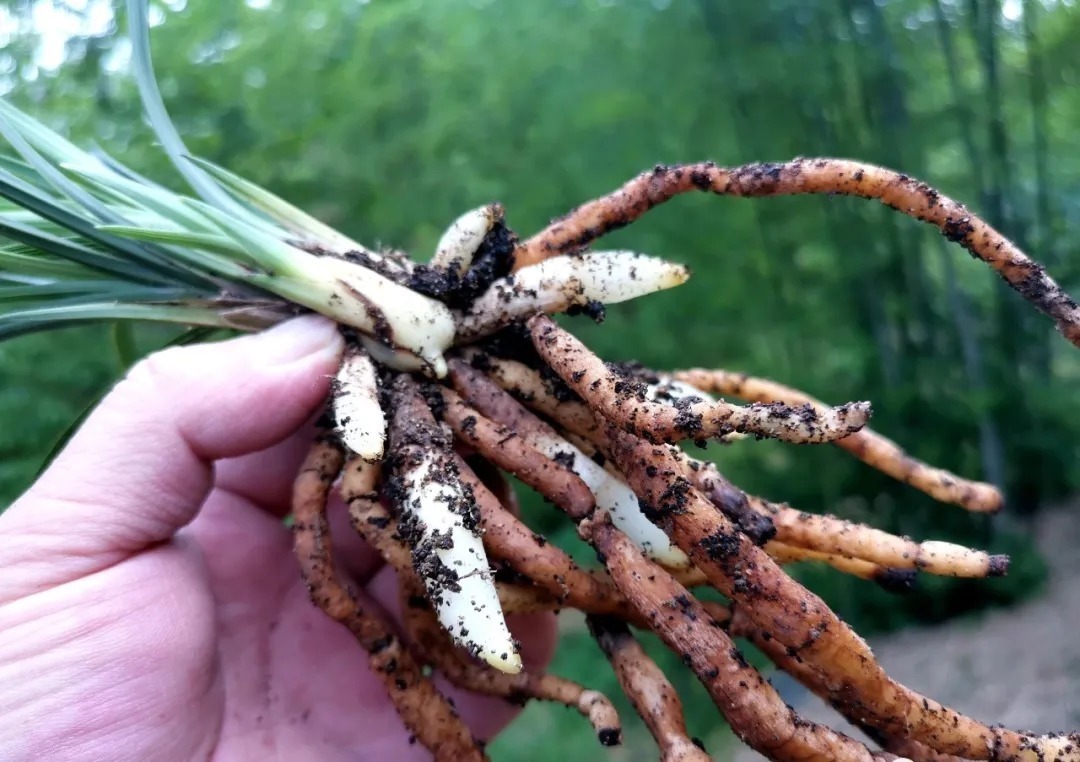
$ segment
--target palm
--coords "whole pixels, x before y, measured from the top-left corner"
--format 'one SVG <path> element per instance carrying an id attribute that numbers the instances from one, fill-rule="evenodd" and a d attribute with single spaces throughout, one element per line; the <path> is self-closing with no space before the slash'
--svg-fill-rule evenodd
<path id="1" fill-rule="evenodd" d="M 212 597 L 217 626 L 207 630 L 216 643 L 216 658 L 209 662 L 201 655 L 189 668 L 213 673 L 215 686 L 211 699 L 219 711 L 207 717 L 194 718 L 188 732 L 217 733 L 217 752 L 228 759 L 252 759 L 272 750 L 286 759 L 427 759 L 427 751 L 408 743 L 409 735 L 378 679 L 368 671 L 366 654 L 357 646 L 350 633 L 312 605 L 291 553 L 291 535 L 266 507 L 221 489 L 214 493 L 191 531 L 202 550 L 210 582 L 196 581 L 201 569 L 178 578 L 181 584 L 199 586 L 203 595 Z M 384 567 L 371 581 L 372 596 L 392 610 L 394 602 L 379 593 L 394 593 L 390 570 Z M 481 731 L 495 730 L 489 721 Z M 181 713 L 191 705 L 175 707 Z M 219 728 L 205 725 L 208 719 Z"/>
<path id="2" fill-rule="evenodd" d="M 366 656 L 349 633 L 311 604 L 291 552 L 291 535 L 276 515 L 278 505 L 260 505 L 227 489 L 215 489 L 198 518 L 171 541 L 133 556 L 94 575 L 68 583 L 27 601 L 68 610 L 78 601 L 79 614 L 37 641 L 26 671 L 40 658 L 54 675 L 79 671 L 84 678 L 66 682 L 63 704 L 92 707 L 92 737 L 80 738 L 77 727 L 68 728 L 70 741 L 96 749 L 104 729 L 133 754 L 162 759 L 189 759 L 212 755 L 228 759 L 262 758 L 269 752 L 286 759 L 424 759 L 427 753 L 413 744 L 378 680 L 367 669 Z M 466 717 L 484 717 L 483 727 L 474 727 L 482 736 L 494 732 L 510 718 L 505 703 L 493 712 L 488 699 L 458 695 L 455 701 Z M 387 568 L 375 574 L 368 589 L 392 609 L 393 580 Z M 34 621 L 48 612 L 24 611 Z M 48 690 L 49 676 L 44 673 L 42 691 Z"/>
<path id="3" fill-rule="evenodd" d="M 368 670 L 366 654 L 358 648 L 350 633 L 312 605 L 291 552 L 291 534 L 273 514 L 280 512 L 281 505 L 259 505 L 229 491 L 217 489 L 190 530 L 203 551 L 210 583 L 202 588 L 214 601 L 217 625 L 213 633 L 220 658 L 215 665 L 191 665 L 214 670 L 225 692 L 217 691 L 221 725 L 217 749 L 228 759 L 251 758 L 271 748 L 287 759 L 427 759 L 427 751 L 409 742 L 409 734 L 377 678 Z M 389 567 L 380 568 L 371 551 L 340 542 L 342 555 L 352 555 L 348 570 L 369 583 L 367 590 L 377 603 L 396 615 L 396 583 Z M 467 717 L 484 718 L 472 726 L 483 737 L 492 734 L 509 720 L 511 708 L 498 700 L 458 694 L 454 701 Z"/>
<path id="4" fill-rule="evenodd" d="M 310 603 L 283 519 L 289 508 L 291 483 L 314 432 L 302 422 L 316 417 L 340 357 L 340 338 L 331 323 L 302 319 L 260 335 L 164 353 L 135 369 L 99 407 L 36 484 L 4 513 L 0 526 L 0 682 L 0 748 L 5 759 L 242 759 L 420 759 L 428 755 L 410 739 L 380 682 L 369 673 L 366 655 L 348 632 Z M 340 503 L 330 508 L 336 554 L 369 606 L 397 614 L 397 584 L 390 571 L 347 525 Z M 518 711 L 501 700 L 447 692 L 478 738 L 489 739 Z M 554 649 L 554 616 L 539 613 L 520 623 L 526 668 L 543 668 Z M 250 415 L 254 409 L 274 411 L 274 415 Z"/>

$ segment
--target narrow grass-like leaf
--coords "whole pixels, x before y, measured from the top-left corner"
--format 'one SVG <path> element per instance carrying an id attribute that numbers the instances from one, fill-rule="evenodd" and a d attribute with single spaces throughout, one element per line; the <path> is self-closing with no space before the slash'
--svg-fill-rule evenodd
<path id="1" fill-rule="evenodd" d="M 118 175 L 146 187 L 151 187 L 169 193 L 173 192 L 164 186 L 138 173 L 110 155 L 95 144 L 91 143 L 92 147 L 88 153 Z"/>
<path id="2" fill-rule="evenodd" d="M 177 323 L 194 326 L 199 325 L 220 328 L 238 328 L 243 326 L 210 306 L 196 307 L 106 302 L 54 307 L 44 307 L 27 309 L 0 315 L 0 341 L 37 331 L 56 328 L 64 325 L 124 320 Z"/>
<path id="3" fill-rule="evenodd" d="M 7 273 L 30 277 L 57 279 L 85 279 L 105 276 L 106 274 L 69 260 L 46 255 L 38 248 L 20 243 L 0 247 L 0 273 Z"/>
<path id="4" fill-rule="evenodd" d="M 66 166 L 76 166 L 88 170 L 93 170 L 102 175 L 107 175 L 110 171 L 100 158 L 72 143 L 39 121 L 21 111 L 10 104 L 0 100 L 0 113 L 20 128 L 22 136 L 55 165 L 62 168 Z M 94 190 L 100 194 L 130 205 L 132 200 L 124 196 L 108 183 L 104 182 L 96 185 Z M 38 178 L 30 182 L 40 185 L 44 180 L 38 173 Z M 107 216 L 112 210 L 107 209 L 103 211 Z M 20 164 L 13 160 L 12 164 Z M 23 165 L 28 169 L 32 169 L 27 165 Z"/>
<path id="5" fill-rule="evenodd" d="M 147 8 L 149 0 L 128 0 L 127 5 L 130 42 L 132 46 L 132 65 L 143 105 L 152 129 L 172 162 L 200 197 L 212 205 L 240 216 L 247 216 L 251 214 L 226 193 L 207 173 L 183 159 L 189 152 L 168 115 L 154 74 L 150 46 L 150 33 Z"/>
<path id="6" fill-rule="evenodd" d="M 22 180 L 22 181 L 40 188 L 46 185 L 40 175 L 29 165 L 22 161 L 11 156 L 0 154 L 0 169 L 10 173 Z"/>
<path id="7" fill-rule="evenodd" d="M 31 144 L 54 164 L 96 161 L 90 154 L 60 135 L 40 121 L 35 119 L 4 100 L 0 98 L 0 115 L 17 128 L 21 136 Z"/>
<path id="8" fill-rule="evenodd" d="M 0 304 L 11 301 L 20 301 L 27 300 L 52 302 L 59 297 L 90 295 L 95 301 L 99 301 L 105 296 L 101 293 L 102 281 L 59 281 L 59 282 L 12 285 L 0 284 Z"/>
<path id="9" fill-rule="evenodd" d="M 145 227 L 102 225 L 98 229 L 118 235 L 166 244 L 194 247 L 234 257 L 238 255 L 246 256 L 244 248 L 234 239 L 221 233 L 201 232 L 190 232 L 186 230 L 164 230 Z"/>
<path id="10" fill-rule="evenodd" d="M 14 273 L 4 271 L 0 268 L 0 288 L 10 285 L 31 285 L 49 283 L 55 282 L 55 279 L 30 276 Z"/>
<path id="11" fill-rule="evenodd" d="M 180 288 L 142 286 L 120 282 L 100 281 L 60 281 L 49 283 L 10 285 L 0 285 L 0 303 L 12 301 L 46 302 L 45 306 L 52 307 L 61 305 L 68 306 L 107 302 L 146 302 L 165 303 L 195 298 L 190 291 Z M 0 316 L 0 320 L 17 314 L 16 310 Z"/>
<path id="12" fill-rule="evenodd" d="M 69 241 L 82 246 L 93 249 L 99 246 L 96 242 L 88 240 L 67 228 L 27 210 L 11 210 L 6 208 L 0 211 L 0 219 L 7 223 L 13 223 L 49 236 Z M 98 249 L 101 253 L 107 256 L 112 256 L 111 252 Z"/>
<path id="13" fill-rule="evenodd" d="M 107 222 L 121 222 L 118 215 L 110 210 L 94 196 L 69 179 L 35 149 L 31 143 L 37 140 L 27 141 L 27 135 L 19 127 L 24 125 L 12 117 L 13 108 L 0 98 L 0 133 L 12 146 L 52 187 L 101 220 Z M 40 129 L 47 132 L 47 128 L 39 124 Z"/>
<path id="14" fill-rule="evenodd" d="M 226 278 L 243 279 L 252 273 L 252 269 L 236 261 L 237 256 L 247 256 L 243 248 L 230 237 L 211 233 L 195 233 L 177 230 L 161 230 L 130 226 L 102 225 L 99 229 L 119 236 L 178 247 L 177 254 L 203 269 L 212 271 Z"/>
<path id="15" fill-rule="evenodd" d="M 118 322 L 113 324 L 111 334 L 121 372 L 125 371 L 133 365 L 138 359 L 138 352 L 135 340 L 133 323 L 129 322 Z"/>
<path id="16" fill-rule="evenodd" d="M 49 142 L 40 136 L 34 137 L 34 131 L 39 130 L 47 134 L 49 128 L 29 120 L 36 127 L 24 126 L 26 135 L 17 128 L 22 123 L 8 118 L 13 107 L 0 101 L 0 132 L 34 169 L 58 191 L 74 201 L 89 213 L 106 223 L 123 224 L 128 222 L 123 216 L 107 206 L 77 183 L 68 178 L 37 151 L 26 138 L 28 134 L 37 142 Z M 136 244 L 130 254 L 173 277 L 190 277 L 190 272 L 170 259 L 167 252 L 159 248 L 143 244 Z M 78 152 L 70 158 L 77 161 L 80 153 L 89 160 L 89 156 L 72 147 L 71 151 L 53 147 L 61 156 Z"/>
<path id="17" fill-rule="evenodd" d="M 300 209 L 254 183 L 226 169 L 204 159 L 196 157 L 185 157 L 190 161 L 194 162 L 203 168 L 232 192 L 255 207 L 261 210 L 287 229 L 310 238 L 332 250 L 343 253 L 347 251 L 364 250 L 364 247 Z"/>
<path id="18" fill-rule="evenodd" d="M 312 256 L 287 244 L 278 236 L 266 229 L 254 226 L 225 212 L 193 199 L 184 199 L 186 203 L 198 209 L 211 218 L 224 233 L 236 241 L 251 260 L 258 266 L 273 274 L 294 272 L 302 258 Z"/>
<path id="19" fill-rule="evenodd" d="M 88 239 L 96 241 L 108 249 L 113 250 L 130 258 L 122 263 L 128 278 L 144 282 L 159 282 L 170 283 L 178 280 L 192 285 L 205 286 L 210 285 L 204 277 L 173 266 L 163 267 L 162 263 L 147 255 L 136 243 L 97 231 L 93 222 L 64 208 L 59 202 L 8 173 L 0 172 L 0 194 L 14 203 L 62 226 Z"/>
<path id="20" fill-rule="evenodd" d="M 152 187 L 148 187 L 122 177 L 100 166 L 64 164 L 63 168 L 76 174 L 104 190 L 117 194 L 122 198 L 126 198 L 131 205 L 148 209 L 184 229 L 199 230 L 206 232 L 215 231 L 215 227 L 206 217 L 180 202 L 180 197 L 168 191 Z"/>
<path id="21" fill-rule="evenodd" d="M 10 203 L 5 199 L 0 199 L 0 217 L 9 220 L 20 222 L 62 237 L 72 236 L 76 235 L 69 229 L 50 220 L 44 218 L 32 211 Z"/>
<path id="22" fill-rule="evenodd" d="M 7 220 L 0 215 L 0 234 L 10 239 L 42 250 L 51 254 L 126 280 L 141 283 L 165 283 L 165 279 L 149 275 L 143 270 L 124 260 L 102 254 L 73 241 L 47 234 L 30 226 Z"/>

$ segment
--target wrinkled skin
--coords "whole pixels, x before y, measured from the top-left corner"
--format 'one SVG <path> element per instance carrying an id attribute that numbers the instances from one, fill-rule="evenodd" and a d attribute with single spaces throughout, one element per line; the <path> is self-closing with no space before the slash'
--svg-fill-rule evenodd
<path id="1" fill-rule="evenodd" d="M 351 634 L 311 605 L 292 554 L 291 534 L 283 524 L 295 471 L 312 437 L 311 421 L 325 399 L 343 347 L 332 324 L 319 318 L 305 317 L 260 335 L 163 352 L 136 366 L 98 408 L 46 473 L 0 519 L 0 757 L 6 760 L 192 759 L 427 759 L 427 751 L 408 742 L 408 735 Z M 338 551 L 355 583 L 365 586 L 366 601 L 397 615 L 397 583 L 371 549 L 353 537 L 340 504 L 330 506 Z M 448 692 L 479 738 L 490 738 L 510 721 L 516 711 L 502 700 Z M 528 667 L 544 667 L 554 650 L 554 617 L 544 613 L 513 622 Z"/>

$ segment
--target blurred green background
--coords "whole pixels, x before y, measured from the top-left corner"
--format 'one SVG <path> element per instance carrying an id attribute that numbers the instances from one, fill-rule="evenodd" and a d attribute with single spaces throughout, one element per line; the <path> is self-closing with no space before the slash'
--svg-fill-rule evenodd
<path id="1" fill-rule="evenodd" d="M 1080 10 L 1074 0 L 684 0 L 519 1 L 465 0 L 174 0 L 153 5 L 155 66 L 169 110 L 192 150 L 274 190 L 362 242 L 398 246 L 426 259 L 444 227 L 461 211 L 496 199 L 506 205 L 509 225 L 525 236 L 553 217 L 656 164 L 712 159 L 724 165 L 829 154 L 884 164 L 926 180 L 983 215 L 1042 262 L 1069 291 L 1080 291 L 1080 241 L 1069 233 L 1080 219 Z M 578 317 L 567 324 L 609 360 L 636 359 L 658 368 L 716 366 L 770 376 L 833 402 L 872 399 L 875 427 L 924 460 L 1006 488 L 1007 512 L 990 518 L 941 505 L 879 475 L 838 450 L 751 442 L 707 450 L 730 478 L 751 491 L 813 511 L 830 511 L 921 539 L 948 539 L 1014 555 L 1008 578 L 974 583 L 924 578 L 915 593 L 900 598 L 817 567 L 798 572 L 865 635 L 1016 602 L 1039 591 L 1046 569 L 1029 539 L 1040 508 L 1077 490 L 1080 423 L 1071 411 L 1080 356 L 984 266 L 927 228 L 876 204 L 844 198 L 728 199 L 702 196 L 678 198 L 605 242 L 689 263 L 695 276 L 678 290 L 612 308 L 600 327 Z M 119 10 L 108 1 L 0 1 L 0 94 L 83 144 L 97 144 L 158 181 L 180 188 L 141 117 Z M 0 508 L 25 489 L 57 436 L 122 372 L 108 326 L 20 338 L 0 348 Z M 527 743 L 535 760 L 594 754 L 587 726 L 568 710 L 535 705 L 491 750 L 498 758 Z M 568 615 L 555 669 L 617 694 L 614 677 L 577 618 Z M 727 740 L 704 693 L 670 657 L 660 655 L 684 693 L 691 728 L 715 753 Z M 580 547 L 554 511 L 529 500 L 529 520 L 569 548 Z M 619 760 L 654 755 L 647 739 L 612 755 Z M 139 344 L 149 350 L 163 334 L 148 331 Z M 625 710 L 632 739 L 644 733 Z"/>

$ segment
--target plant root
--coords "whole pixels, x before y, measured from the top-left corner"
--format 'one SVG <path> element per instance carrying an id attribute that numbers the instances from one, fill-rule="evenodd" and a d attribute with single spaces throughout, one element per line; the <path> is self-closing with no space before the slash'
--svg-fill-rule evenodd
<path id="1" fill-rule="evenodd" d="M 989 484 L 966 480 L 947 471 L 930 466 L 910 456 L 895 443 L 867 428 L 833 442 L 865 463 L 895 479 L 911 486 L 941 502 L 955 504 L 971 511 L 982 512 L 995 512 L 1003 506 L 1003 496 L 997 488 Z M 758 402 L 784 402 L 791 405 L 809 404 L 818 409 L 826 409 L 824 403 L 802 392 L 769 380 L 721 370 L 691 369 L 672 373 L 672 377 L 703 391 L 737 397 L 744 400 Z"/>
<path id="2" fill-rule="evenodd" d="M 777 762 L 862 762 L 887 758 L 873 753 L 861 744 L 828 728 L 802 720 L 784 703 L 777 692 L 744 658 L 721 627 L 711 626 L 709 616 L 692 595 L 661 568 L 648 561 L 623 533 L 618 531 L 606 515 L 602 514 L 581 524 L 581 533 L 597 550 L 620 590 L 649 621 L 654 632 L 688 664 L 707 690 L 741 741 Z"/>
<path id="3" fill-rule="evenodd" d="M 815 595 L 784 573 L 765 551 L 754 545 L 679 474 L 668 450 L 629 436 L 609 425 L 608 434 L 613 443 L 613 458 L 658 523 L 691 558 L 711 584 L 737 604 L 759 630 L 806 664 L 808 677 L 838 705 L 893 739 L 914 737 L 936 751 L 974 759 L 1013 760 L 1080 759 L 1080 746 L 1073 737 L 1035 737 L 1000 728 L 991 728 L 924 697 L 892 680 L 875 660 L 868 646 Z M 617 586 L 620 580 L 608 565 Z"/>
<path id="4" fill-rule="evenodd" d="M 347 627 L 367 652 L 371 671 L 380 677 L 391 700 L 409 731 L 439 760 L 485 760 L 486 756 L 455 710 L 426 677 L 387 622 L 374 612 L 363 607 L 355 595 L 338 580 L 333 563 L 326 504 L 330 488 L 341 468 L 345 453 L 336 442 L 323 438 L 313 446 L 299 472 L 294 485 L 293 503 L 295 552 L 313 602 L 330 617 Z"/>
<path id="5" fill-rule="evenodd" d="M 707 762 L 710 758 L 699 744 L 688 736 L 681 701 L 675 689 L 652 659 L 648 656 L 623 621 L 613 617 L 590 615 L 586 620 L 590 632 L 610 662 L 625 693 L 637 712 L 641 716 L 660 749 L 662 762 Z"/>
<path id="6" fill-rule="evenodd" d="M 994 555 L 946 542 L 928 541 L 920 543 L 868 526 L 840 519 L 834 516 L 807 513 L 750 496 L 749 501 L 751 507 L 770 518 L 776 529 L 776 538 L 780 542 L 825 554 L 865 560 L 885 568 L 918 570 L 941 576 L 975 578 L 1003 576 L 1008 571 L 1009 558 L 1003 555 Z"/>
<path id="7" fill-rule="evenodd" d="M 422 657 L 457 687 L 486 695 L 502 697 L 515 704 L 524 705 L 530 698 L 560 703 L 576 710 L 590 721 L 601 745 L 614 746 L 621 742 L 622 732 L 621 722 L 615 709 L 608 698 L 598 691 L 589 690 L 576 683 L 554 675 L 533 673 L 527 670 L 511 675 L 471 660 L 466 653 L 457 648 L 440 625 L 422 588 L 417 585 L 402 585 L 404 623 L 410 641 Z"/>
<path id="8" fill-rule="evenodd" d="M 401 326 L 428 354 L 347 332 L 348 347 L 335 391 L 333 414 L 351 457 L 335 439 L 319 438 L 295 484 L 295 546 L 313 602 L 356 635 L 408 726 L 437 758 L 484 759 L 483 749 L 421 670 L 432 666 L 458 687 L 522 703 L 535 698 L 560 702 L 588 717 L 602 744 L 619 741 L 621 725 L 608 698 L 566 679 L 525 670 L 503 617 L 514 612 L 579 610 L 667 762 L 708 759 L 688 733 L 679 696 L 629 630 L 652 631 L 691 668 L 740 739 L 773 760 L 1080 762 L 1080 737 L 1029 734 L 986 725 L 923 697 L 889 677 L 864 641 L 821 600 L 786 572 L 783 565 L 810 561 L 903 593 L 921 572 L 972 579 L 1005 574 L 1009 559 L 948 543 L 915 541 L 828 515 L 808 514 L 749 495 L 726 479 L 716 465 L 687 456 L 677 444 L 769 437 L 793 443 L 834 443 L 874 468 L 941 501 L 983 513 L 1001 508 L 998 489 L 927 465 L 868 428 L 869 403 L 832 406 L 781 384 L 719 369 L 657 373 L 634 363 L 605 363 L 543 313 L 564 310 L 600 315 L 605 303 L 680 284 L 688 276 L 684 267 L 624 252 L 593 252 L 522 270 L 555 256 L 581 253 L 591 242 L 679 193 L 698 189 L 736 197 L 842 192 L 874 199 L 935 226 L 990 266 L 1080 347 L 1080 307 L 1034 262 L 962 206 L 917 181 L 882 168 L 834 159 L 798 160 L 725 169 L 708 164 L 658 168 L 577 209 L 521 244 L 489 206 L 467 213 L 443 237 L 433 266 L 418 266 L 405 287 L 424 292 L 438 324 Z M 326 496 L 337 474 L 353 527 L 399 575 L 408 647 L 335 575 L 325 512 Z M 885 749 L 877 752 L 831 728 L 802 721 L 736 647 L 733 638 L 748 638 L 779 668 L 804 684 Z M 589 570 L 532 529 L 521 516 L 507 474 L 517 478 L 566 513 L 603 566 Z M 691 590 L 722 593 L 731 603 L 700 600 Z M 743 407 L 709 395 L 742 398 Z"/>
<path id="9" fill-rule="evenodd" d="M 623 428 L 651 442 L 675 442 L 690 439 L 698 441 L 735 432 L 749 432 L 762 437 L 772 437 L 792 443 L 810 443 L 827 442 L 846 436 L 860 429 L 870 417 L 869 402 L 851 403 L 819 413 L 808 405 L 794 408 L 783 403 L 755 403 L 745 408 L 723 402 L 686 399 L 672 405 L 647 399 L 641 382 L 614 371 L 570 334 L 545 315 L 536 315 L 527 322 L 534 346 L 543 359 L 586 403 Z"/>
<path id="10" fill-rule="evenodd" d="M 961 204 L 914 178 L 879 166 L 836 158 L 795 159 L 782 163 L 756 163 L 725 169 L 711 162 L 671 166 L 659 165 L 625 183 L 620 189 L 578 207 L 519 245 L 515 251 L 514 270 L 557 255 L 579 250 L 601 236 L 632 223 L 654 207 L 685 191 L 704 191 L 726 196 L 759 197 L 804 194 L 848 195 L 874 199 L 910 217 L 936 226 L 949 241 L 959 244 L 973 256 L 991 266 L 1005 282 L 1042 313 L 1051 318 L 1062 335 L 1075 346 L 1080 347 L 1080 306 L 1037 264 L 1008 239 Z"/>

